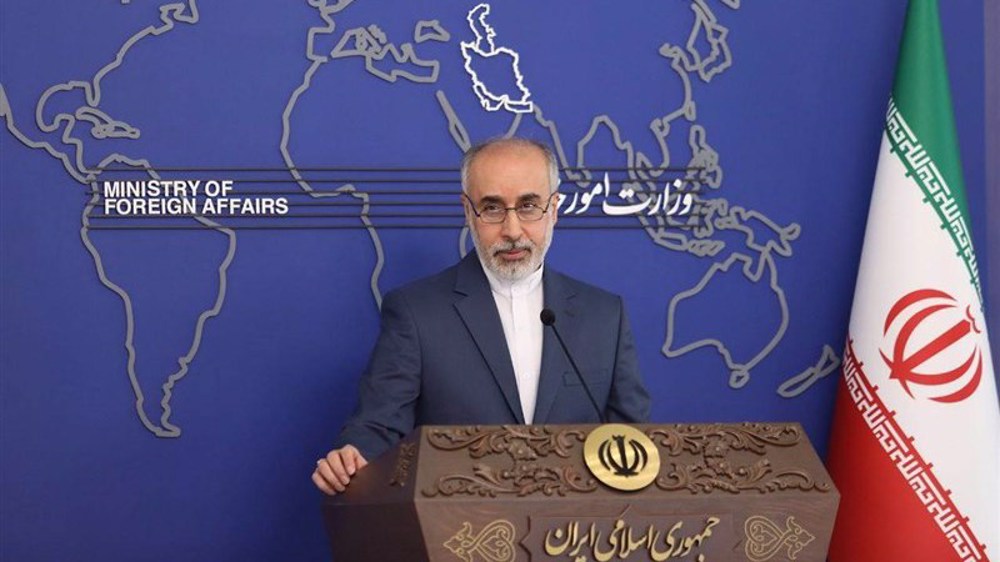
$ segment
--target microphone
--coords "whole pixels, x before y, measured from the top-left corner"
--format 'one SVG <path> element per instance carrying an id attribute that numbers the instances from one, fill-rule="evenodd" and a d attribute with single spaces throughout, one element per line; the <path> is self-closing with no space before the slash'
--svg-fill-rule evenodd
<path id="1" fill-rule="evenodd" d="M 598 416 L 602 425 L 607 423 L 603 410 L 598 405 L 588 385 L 584 379 L 581 372 L 555 326 L 556 317 L 554 312 L 550 309 L 546 308 L 540 312 L 540 319 L 543 324 L 551 328 L 583 387 L 589 400 Z"/>

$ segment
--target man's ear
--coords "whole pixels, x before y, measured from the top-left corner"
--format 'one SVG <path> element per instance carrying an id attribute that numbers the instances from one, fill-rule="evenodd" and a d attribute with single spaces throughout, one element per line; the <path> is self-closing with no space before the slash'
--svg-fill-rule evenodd
<path id="1" fill-rule="evenodd" d="M 466 225 L 471 226 L 473 221 L 473 216 L 471 205 L 467 196 L 464 192 L 459 194 L 459 198 L 462 204 L 465 220 Z"/>
<path id="2" fill-rule="evenodd" d="M 558 205 L 560 194 L 559 196 L 558 190 L 549 196 L 553 198 L 550 201 L 552 216 L 553 214 L 552 221 L 553 226 L 557 223 L 558 217 L 559 205 Z"/>

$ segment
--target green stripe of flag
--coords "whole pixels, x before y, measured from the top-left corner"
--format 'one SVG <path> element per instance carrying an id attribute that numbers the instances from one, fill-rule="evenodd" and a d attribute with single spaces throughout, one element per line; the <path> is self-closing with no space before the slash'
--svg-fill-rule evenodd
<path id="1" fill-rule="evenodd" d="M 946 231 L 955 247 L 955 253 L 964 263 L 969 276 L 969 281 L 974 287 L 982 309 L 983 302 L 977 262 L 972 243 L 971 231 L 967 217 L 960 208 L 958 198 L 946 181 L 926 148 L 897 107 L 894 100 L 890 99 L 886 120 L 885 132 L 893 153 L 906 170 L 906 175 L 918 185 L 923 195 L 923 201 L 932 207 L 940 220 L 940 228 Z M 961 190 L 956 195 L 962 195 Z"/>
<path id="2" fill-rule="evenodd" d="M 947 68 L 938 12 L 938 0 L 911 0 L 907 15 L 899 56 L 893 91 L 893 96 L 900 112 L 922 143 L 949 186 L 963 215 L 965 224 L 969 225 L 969 213 L 950 95 Z"/>

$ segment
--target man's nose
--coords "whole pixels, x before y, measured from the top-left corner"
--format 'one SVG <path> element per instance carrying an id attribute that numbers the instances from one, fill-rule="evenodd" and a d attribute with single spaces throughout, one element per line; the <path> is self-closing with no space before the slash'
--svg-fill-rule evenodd
<path id="1" fill-rule="evenodd" d="M 522 225 L 517 213 L 512 210 L 508 210 L 505 220 L 502 224 L 502 228 L 501 233 L 504 238 L 512 240 L 516 240 L 520 239 L 523 233 Z"/>

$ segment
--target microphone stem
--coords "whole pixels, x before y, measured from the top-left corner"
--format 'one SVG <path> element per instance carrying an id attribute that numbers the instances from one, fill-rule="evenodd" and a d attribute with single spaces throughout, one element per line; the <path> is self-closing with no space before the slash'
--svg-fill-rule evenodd
<path id="1" fill-rule="evenodd" d="M 587 396 L 599 418 L 601 424 L 606 424 L 607 422 L 604 411 L 598 405 L 587 383 L 584 379 L 581 371 L 575 362 L 567 347 L 558 331 L 555 327 L 554 323 L 548 324 L 551 328 L 571 365 L 576 375 L 579 379 L 584 389 Z"/>

